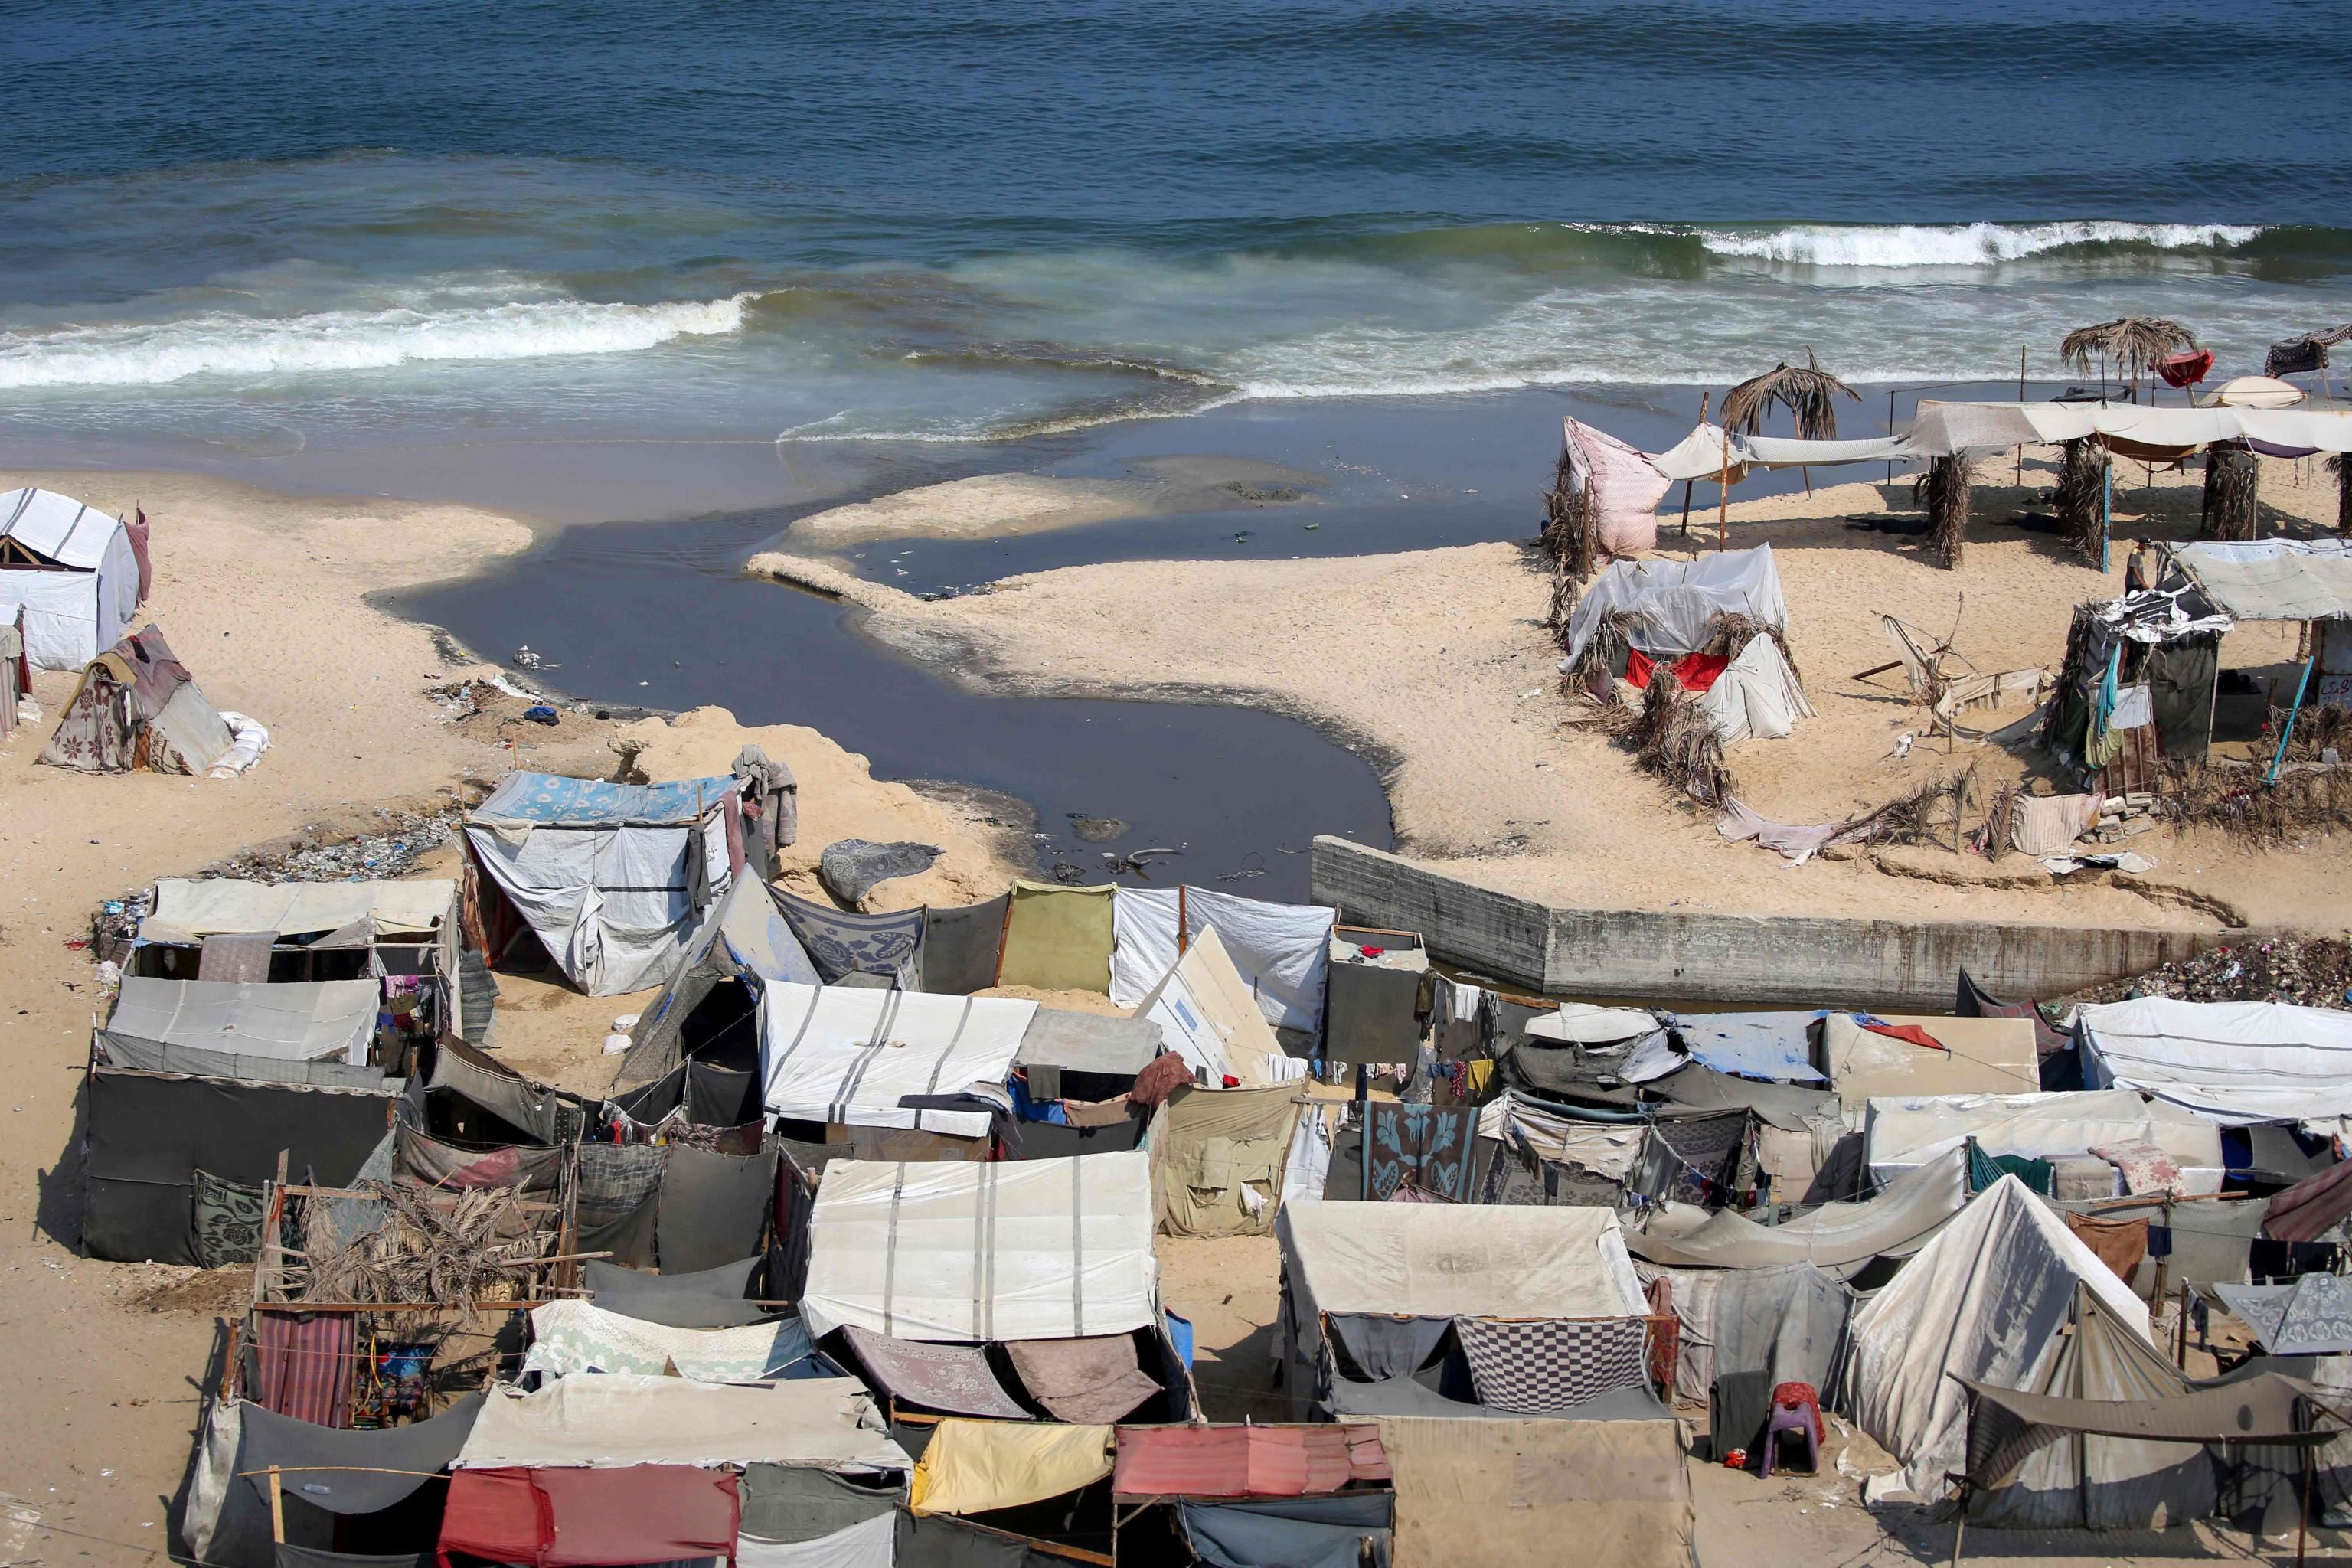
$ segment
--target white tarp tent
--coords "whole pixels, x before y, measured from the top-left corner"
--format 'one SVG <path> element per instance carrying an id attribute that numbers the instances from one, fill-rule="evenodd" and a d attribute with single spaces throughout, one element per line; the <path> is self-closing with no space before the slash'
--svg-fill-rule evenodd
<path id="1" fill-rule="evenodd" d="M 354 1067 L 368 1061 L 381 996 L 379 982 L 372 979 L 281 984 L 211 981 L 179 981 L 125 975 L 104 1034 L 133 1041 L 285 1061 L 314 1061 L 335 1057 Z"/>
<path id="2" fill-rule="evenodd" d="M 1780 739 L 1791 734 L 1796 719 L 1815 715 L 1794 670 L 1775 639 L 1767 635 L 1753 637 L 1697 701 L 1726 745 L 1749 739 Z"/>
<path id="3" fill-rule="evenodd" d="M 465 836 L 471 858 L 535 934 L 565 975 L 591 995 L 618 994 L 656 985 L 674 968 L 700 916 L 729 888 L 732 866 L 723 816 L 737 808 L 738 781 L 720 776 L 640 786 L 520 772 L 509 774 L 468 818 Z"/>
<path id="4" fill-rule="evenodd" d="M 901 1339 L 940 1342 L 1061 1339 L 1124 1333 L 1156 1321 L 1157 1292 L 1149 1154 L 1133 1151 L 1014 1163 L 898 1163 L 836 1161 L 827 1166 L 810 1220 L 810 1258 L 800 1313 L 814 1336 L 850 1324 Z"/>
<path id="5" fill-rule="evenodd" d="M 978 1086 L 1000 1097 L 1038 1005 L 1028 1000 L 943 995 L 857 986 L 823 986 L 777 982 L 767 986 L 761 1002 L 763 1105 L 771 1115 L 828 1124 L 911 1129 L 963 1137 L 985 1137 L 992 1122 L 987 1110 L 909 1109 L 901 1105 L 903 1098 L 953 1096 Z"/>
<path id="6" fill-rule="evenodd" d="M 166 879 L 156 883 L 151 912 L 142 921 L 141 940 L 188 943 L 214 934 L 270 932 L 289 936 L 336 931 L 365 922 L 379 935 L 399 933 L 427 934 L 455 923 L 457 882 L 444 878 L 406 881 L 267 883 L 230 879 Z"/>
<path id="7" fill-rule="evenodd" d="M 2352 1116 L 2352 1013 L 2273 1003 L 2195 1003 L 2159 996 L 2082 1006 L 2076 1016 L 2087 1087 L 2132 1089 L 2196 1111 L 2227 1126 L 2274 1121 L 2326 1122 L 2332 1132 L 2338 1119 Z"/>
<path id="8" fill-rule="evenodd" d="M 1187 945 L 1213 926 L 1227 955 L 1269 1024 L 1312 1033 L 1320 1027 L 1328 965 L 1328 947 L 1338 910 L 1325 906 L 1279 904 L 1190 886 L 1178 889 L 1138 889 L 1120 884 L 1115 895 L 1110 994 L 1115 1003 L 1130 1008 L 1140 1004 L 1177 963 L 1180 910 Z"/>
<path id="9" fill-rule="evenodd" d="M 2079 1288 L 2089 1288 L 2117 1321 L 2147 1338 L 2147 1310 L 2121 1280 L 2014 1176 L 2003 1176 L 1941 1230 L 1852 1321 L 1852 1376 L 1858 1424 L 1903 1465 L 1900 1483 L 1916 1497 L 1942 1497 L 1946 1474 L 1965 1468 L 1967 1394 L 1956 1378 L 1966 1377 L 2008 1388 L 2037 1387 L 2049 1358 L 2056 1354 Z"/>
<path id="10" fill-rule="evenodd" d="M 1270 1080 L 1265 1060 L 1286 1053 L 1226 952 L 1213 925 L 1199 933 L 1136 1008 L 1136 1016 L 1160 1024 L 1164 1040 L 1213 1087 L 1231 1075 L 1244 1087 L 1259 1087 Z"/>
<path id="11" fill-rule="evenodd" d="M 2145 1141 L 2164 1149 L 2182 1169 L 2185 1194 L 2217 1194 L 2227 1169 L 2218 1124 L 2163 1101 L 2148 1102 L 2128 1089 L 2086 1091 L 1871 1098 L 1866 1104 L 1864 1132 L 1865 1160 L 1874 1181 L 1884 1184 L 1962 1146 L 1971 1137 L 1985 1155 L 2045 1159 L 2084 1156 L 2095 1147 Z"/>
<path id="12" fill-rule="evenodd" d="M 643 1465 L 715 1466 L 764 1464 L 835 1471 L 905 1471 L 912 1468 L 908 1454 L 892 1441 L 871 1394 L 855 1378 L 782 1380 L 768 1385 L 731 1385 L 625 1373 L 555 1378 L 533 1394 L 503 1384 L 490 1391 L 452 1468 L 617 1468 Z"/>
<path id="13" fill-rule="evenodd" d="M 54 491 L 26 489 L 0 494 L 0 536 L 44 563 L 35 566 L 11 561 L 0 551 L 0 622 L 14 622 L 22 607 L 26 658 L 35 668 L 78 671 L 121 640 L 130 629 L 141 601 L 141 573 L 130 534 L 122 521 Z"/>
<path id="14" fill-rule="evenodd" d="M 1688 562 L 1660 560 L 1616 562 L 1599 575 L 1578 601 L 1570 619 L 1563 666 L 1573 665 L 1605 616 L 1615 611 L 1632 611 L 1641 618 L 1629 636 L 1633 646 L 1651 657 L 1676 658 L 1696 650 L 1706 638 L 1709 623 L 1717 613 L 1738 614 L 1774 627 L 1784 626 L 1788 612 L 1771 548 L 1768 544 L 1747 550 L 1703 555 Z"/>
<path id="15" fill-rule="evenodd" d="M 2173 548 L 2172 559 L 2187 572 L 2215 606 L 2240 622 L 2294 622 L 2352 617 L 2352 541 L 2327 539 L 2303 541 L 2278 539 L 2240 542 L 2194 542 Z"/>
<path id="16" fill-rule="evenodd" d="M 1286 1206 L 1276 1220 L 1290 1299 L 1301 1326 L 1331 1312 L 1557 1320 L 1643 1316 L 1649 1310 L 1615 1212 L 1601 1207 L 1314 1203 Z"/>

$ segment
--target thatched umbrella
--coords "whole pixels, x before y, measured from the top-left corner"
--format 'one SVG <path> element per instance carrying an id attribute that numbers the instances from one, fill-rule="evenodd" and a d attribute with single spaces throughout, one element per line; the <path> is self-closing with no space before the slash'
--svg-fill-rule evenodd
<path id="1" fill-rule="evenodd" d="M 2151 374 L 2158 362 L 2171 353 L 2199 347 L 2192 332 L 2179 322 L 2161 318 L 2126 317 L 2075 330 L 2061 341 L 2061 359 L 2086 376 L 2097 360 L 2104 395 L 2107 366 L 2111 363 L 2125 381 L 2135 400 L 2139 381 Z"/>
<path id="2" fill-rule="evenodd" d="M 1775 406 L 1789 410 L 1801 439 L 1836 439 L 1835 397 L 1842 395 L 1859 403 L 1861 395 L 1833 374 L 1821 368 L 1811 348 L 1807 349 L 1807 365 L 1799 368 L 1782 361 L 1773 370 L 1742 382 L 1729 390 L 1723 408 L 1726 432 L 1759 433 L 1764 420 Z M 1810 495 L 1810 470 L 1802 470 Z"/>

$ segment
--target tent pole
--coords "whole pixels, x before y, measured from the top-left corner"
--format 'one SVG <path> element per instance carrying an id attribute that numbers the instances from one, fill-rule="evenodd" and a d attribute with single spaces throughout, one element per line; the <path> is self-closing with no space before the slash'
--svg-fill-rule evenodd
<path id="1" fill-rule="evenodd" d="M 2111 460 L 2103 466 L 2103 488 L 2099 568 L 2103 574 L 2109 569 L 2109 546 L 2112 524 L 2113 465 Z"/>
<path id="2" fill-rule="evenodd" d="M 2027 352 L 2024 346 L 2021 344 L 2019 384 L 2019 401 L 2021 405 L 2026 400 L 2026 375 Z M 2022 444 L 2017 448 L 2016 471 L 2016 485 L 2021 489 L 2022 484 Z"/>
<path id="3" fill-rule="evenodd" d="M 2283 729 L 2279 743 L 2264 781 L 2266 785 L 2275 783 L 2305 697 L 2312 669 L 2316 661 L 2317 653 L 2315 645 L 2312 656 L 2306 659 L 2299 679 L 2296 695 L 2287 721 Z"/>
<path id="4" fill-rule="evenodd" d="M 1960 1489 L 1958 1510 L 1956 1517 L 1955 1539 L 1948 1568 L 1957 1568 L 1960 1562 L 1965 1531 L 1967 1494 L 1968 1489 L 1964 1481 Z"/>
<path id="5" fill-rule="evenodd" d="M 1358 1062 L 1355 1071 L 1355 1096 L 1359 1116 L 1360 1140 L 1360 1199 L 1370 1201 L 1370 1064 Z"/>
<path id="6" fill-rule="evenodd" d="M 1685 479 L 1680 526 L 1680 535 L 1686 537 L 1693 497 L 1693 480 Z M 1706 424 L 1712 392 L 1703 392 L 1700 419 L 1702 426 Z"/>
<path id="7" fill-rule="evenodd" d="M 1718 502 L 1718 552 L 1727 548 L 1727 534 L 1728 445 L 1730 434 L 1727 421 L 1721 432 L 1721 464 L 1718 479 L 1719 492 Z"/>
<path id="8" fill-rule="evenodd" d="M 2302 1444 L 2302 1484 L 2299 1506 L 2296 1563 L 2297 1568 L 2304 1568 L 2310 1509 L 2310 1498 L 2313 1483 L 2313 1461 L 2310 1443 Z"/>

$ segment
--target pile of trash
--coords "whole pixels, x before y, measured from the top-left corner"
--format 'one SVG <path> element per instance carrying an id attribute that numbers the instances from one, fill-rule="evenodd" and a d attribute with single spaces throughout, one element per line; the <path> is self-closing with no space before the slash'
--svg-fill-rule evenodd
<path id="1" fill-rule="evenodd" d="M 453 839 L 462 824 L 467 808 L 455 803 L 423 814 L 380 808 L 381 831 L 336 841 L 298 839 L 289 846 L 237 855 L 209 868 L 204 875 L 271 882 L 394 879 L 409 874 L 425 855 Z"/>
<path id="2" fill-rule="evenodd" d="M 2160 996 L 2199 1002 L 2274 1002 L 2352 1011 L 2352 941 L 2341 939 L 2301 940 L 2280 938 L 2213 948 L 2193 957 L 2099 987 L 2076 999 L 2086 1002 L 2107 1002 L 2147 996 Z"/>

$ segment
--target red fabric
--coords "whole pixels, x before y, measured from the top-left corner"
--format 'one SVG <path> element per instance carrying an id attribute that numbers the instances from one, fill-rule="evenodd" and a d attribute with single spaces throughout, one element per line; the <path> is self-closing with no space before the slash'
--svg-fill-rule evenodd
<path id="1" fill-rule="evenodd" d="M 730 872 L 730 882 L 742 878 L 747 863 L 744 820 L 744 804 L 740 794 L 730 793 L 723 801 L 722 811 Z"/>
<path id="2" fill-rule="evenodd" d="M 2269 1202 L 2263 1224 L 2263 1233 L 2284 1243 L 2318 1241 L 2352 1210 L 2352 1162 L 2347 1160 L 2277 1193 Z"/>
<path id="3" fill-rule="evenodd" d="M 1147 1108 L 1156 1107 L 1181 1088 L 1193 1081 L 1191 1068 L 1182 1057 L 1173 1052 L 1168 1052 L 1154 1059 L 1137 1078 L 1129 1097 L 1131 1103 Z"/>
<path id="4" fill-rule="evenodd" d="M 1131 1497 L 1241 1498 L 1320 1495 L 1337 1491 L 1352 1481 L 1386 1481 L 1393 1475 L 1375 1425 L 1124 1426 L 1118 1427 L 1113 1484 L 1115 1494 Z"/>
<path id="5" fill-rule="evenodd" d="M 1728 657 L 1717 655 L 1689 654 L 1667 666 L 1686 690 L 1703 694 L 1709 689 L 1728 664 Z M 1636 648 L 1629 651 L 1627 679 L 1638 689 L 1646 689 L 1657 663 Z"/>
<path id="6" fill-rule="evenodd" d="M 150 556 L 150 525 L 142 509 L 136 509 L 135 521 L 125 524 L 125 531 L 136 561 L 139 575 L 138 605 L 143 605 L 149 598 L 152 586 L 152 573 Z"/>
<path id="7" fill-rule="evenodd" d="M 1876 1022 L 1863 1022 L 1862 1026 L 1870 1032 L 1902 1040 L 1921 1047 L 1948 1053 L 1948 1047 L 1919 1026 L 1897 1026 Z"/>
<path id="8" fill-rule="evenodd" d="M 263 1310 L 254 1314 L 260 1404 L 275 1414 L 331 1427 L 348 1427 L 356 1317 L 350 1313 L 289 1312 Z"/>
<path id="9" fill-rule="evenodd" d="M 1776 1385 L 1772 1394 L 1772 1405 L 1776 1407 L 1796 1410 L 1809 1410 L 1812 1415 L 1817 1443 L 1826 1441 L 1825 1430 L 1820 1410 L 1817 1392 L 1812 1385 L 1801 1382 L 1790 1382 Z"/>
<path id="10" fill-rule="evenodd" d="M 709 1556 L 733 1558 L 740 1508 L 738 1481 L 731 1472 L 681 1466 L 641 1466 L 618 1468 L 510 1468 L 458 1470 L 451 1478 L 439 1541 L 439 1557 L 446 1565 L 454 1552 L 534 1568 L 601 1568 Z"/>
<path id="11" fill-rule="evenodd" d="M 2214 363 L 2214 355 L 2210 351 L 2194 350 L 2172 353 L 2158 361 L 2155 368 L 2166 384 L 2177 389 L 2201 383 Z"/>

